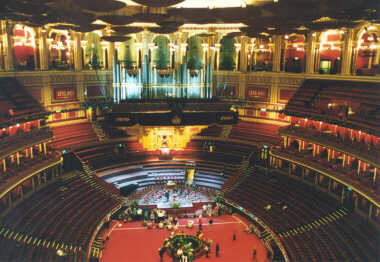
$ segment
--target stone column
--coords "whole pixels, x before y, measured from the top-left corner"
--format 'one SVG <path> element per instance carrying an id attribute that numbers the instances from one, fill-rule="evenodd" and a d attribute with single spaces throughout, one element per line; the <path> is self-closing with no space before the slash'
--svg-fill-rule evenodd
<path id="1" fill-rule="evenodd" d="M 351 73 L 351 69 L 353 50 L 354 30 L 352 29 L 348 29 L 344 37 L 344 40 L 342 54 L 342 63 L 341 74 L 344 75 L 350 75 Z"/>
<path id="2" fill-rule="evenodd" d="M 82 60 L 83 62 L 83 57 L 81 45 L 81 34 L 77 32 L 73 33 L 74 37 L 73 38 L 74 43 L 73 47 L 74 57 L 74 67 L 76 71 L 80 71 L 83 70 L 83 65 Z"/>
<path id="3" fill-rule="evenodd" d="M 315 55 L 315 49 L 317 48 L 316 33 L 313 33 L 311 32 L 307 34 L 306 47 L 306 68 L 305 72 L 308 73 L 314 73 Z"/>
<path id="4" fill-rule="evenodd" d="M 282 36 L 280 35 L 274 35 L 273 38 L 274 42 L 274 46 L 273 61 L 272 60 L 273 66 L 273 72 L 280 72 L 281 70 L 281 58 L 282 40 Z"/>
<path id="5" fill-rule="evenodd" d="M 4 62 L 5 71 L 13 71 L 15 70 L 14 61 L 14 48 L 12 34 L 12 27 L 7 20 L 1 20 L 1 27 L 3 34 L 2 34 Z"/>
<path id="6" fill-rule="evenodd" d="M 43 70 L 48 70 L 49 68 L 49 48 L 47 42 L 47 34 L 46 29 L 42 28 L 40 28 L 38 29 L 39 41 L 39 46 L 40 64 L 40 69 Z"/>
<path id="7" fill-rule="evenodd" d="M 109 42 L 108 45 L 108 70 L 112 70 L 113 68 L 113 64 L 115 53 L 115 43 L 113 42 Z"/>

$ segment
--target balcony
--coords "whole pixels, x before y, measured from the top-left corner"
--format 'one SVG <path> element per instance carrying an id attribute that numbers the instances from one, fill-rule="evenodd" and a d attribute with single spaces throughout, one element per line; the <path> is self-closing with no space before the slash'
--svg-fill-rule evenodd
<path id="1" fill-rule="evenodd" d="M 280 151 L 282 150 L 273 150 L 269 153 L 272 156 L 309 169 L 314 171 L 320 174 L 328 177 L 348 187 L 364 196 L 378 207 L 380 206 L 380 188 L 369 179 L 363 176 L 359 176 L 355 174 L 355 171 L 349 168 L 341 168 L 334 164 L 323 159 L 314 159 L 311 155 L 304 152 L 299 152 L 296 150 Z"/>
<path id="2" fill-rule="evenodd" d="M 349 140 L 345 140 L 333 134 L 327 130 L 327 131 L 322 132 L 314 129 L 308 128 L 289 126 L 279 128 L 279 134 L 282 136 L 286 136 L 306 141 L 310 143 L 317 144 L 327 148 L 331 148 L 342 153 L 352 156 L 365 162 L 370 164 L 375 167 L 380 168 L 380 156 L 379 151 L 369 147 L 369 145 L 364 144 L 360 142 L 356 142 Z"/>
<path id="3" fill-rule="evenodd" d="M 17 134 L 13 136 L 10 136 L 0 139 L 0 142 L 2 146 L 0 150 L 0 159 L 3 159 L 24 149 L 32 146 L 51 141 L 53 138 L 53 133 L 47 128 L 34 129 L 29 132 L 24 132 Z"/>

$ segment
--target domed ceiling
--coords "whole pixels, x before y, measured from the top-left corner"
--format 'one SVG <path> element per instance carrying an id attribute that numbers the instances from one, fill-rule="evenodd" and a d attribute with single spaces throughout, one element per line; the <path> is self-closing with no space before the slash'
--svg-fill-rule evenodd
<path id="1" fill-rule="evenodd" d="M 98 30 L 102 28 L 93 24 L 105 24 L 108 30 L 115 26 L 139 26 L 146 30 L 159 33 L 165 33 L 174 32 L 184 24 L 197 24 L 201 25 L 214 24 L 238 24 L 243 26 L 242 33 L 249 36 L 253 36 L 263 32 L 281 34 L 296 32 L 318 31 L 326 28 L 351 27 L 364 21 L 380 23 L 379 14 L 380 1 L 375 0 L 244 0 L 98 0 L 0 0 L 0 19 L 17 21 L 31 26 L 58 25 L 71 26 L 78 31 L 85 31 Z M 134 32 L 139 30 L 117 29 L 118 36 L 124 33 Z"/>

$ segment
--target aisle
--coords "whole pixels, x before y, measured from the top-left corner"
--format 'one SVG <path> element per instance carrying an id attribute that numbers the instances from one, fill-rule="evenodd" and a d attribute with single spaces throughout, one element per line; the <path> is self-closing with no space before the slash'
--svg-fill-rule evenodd
<path id="1" fill-rule="evenodd" d="M 110 230 L 109 239 L 102 254 L 100 262 L 125 262 L 129 261 L 138 262 L 160 262 L 158 250 L 161 246 L 165 238 L 169 237 L 170 232 L 166 229 L 147 229 L 143 227 L 141 222 L 134 222 L 130 223 L 122 223 L 114 224 Z M 213 218 L 214 222 L 212 232 L 210 230 L 207 218 L 203 218 L 202 222 L 203 228 L 203 232 L 206 237 L 213 240 L 212 252 L 209 259 L 204 256 L 194 261 L 204 262 L 206 261 L 213 262 L 219 261 L 222 262 L 236 262 L 253 261 L 252 256 L 253 248 L 257 248 L 257 262 L 264 262 L 266 258 L 266 252 L 265 248 L 258 238 L 254 235 L 243 232 L 245 228 L 241 220 L 234 216 L 224 215 L 224 216 Z M 198 219 L 191 219 L 196 222 L 194 229 L 187 229 L 185 226 L 189 219 L 179 219 L 180 225 L 179 231 L 183 231 L 186 233 L 195 234 L 198 229 Z M 219 242 L 220 250 L 220 257 L 215 257 L 215 244 Z M 172 261 L 172 258 L 166 254 L 163 261 L 166 262 Z M 236 233 L 237 240 L 232 240 L 233 233 Z"/>

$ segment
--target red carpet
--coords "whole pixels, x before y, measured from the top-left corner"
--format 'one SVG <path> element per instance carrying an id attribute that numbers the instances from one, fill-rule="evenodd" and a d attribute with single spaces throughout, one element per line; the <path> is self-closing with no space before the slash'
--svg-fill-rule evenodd
<path id="1" fill-rule="evenodd" d="M 266 249 L 260 241 L 255 235 L 243 232 L 245 225 L 241 222 L 245 220 L 235 215 L 233 216 L 224 216 L 213 218 L 214 222 L 212 231 L 210 231 L 207 218 L 203 218 L 203 232 L 207 238 L 213 240 L 212 251 L 209 258 L 202 256 L 194 261 L 201 262 L 209 261 L 210 262 L 240 262 L 249 261 L 266 262 Z M 141 222 L 133 222 L 131 223 L 122 223 L 121 228 L 117 223 L 112 224 L 110 231 L 109 238 L 102 253 L 101 262 L 159 262 L 158 248 L 162 246 L 164 239 L 168 237 L 171 232 L 166 229 L 147 229 L 143 227 Z M 192 230 L 181 226 L 178 230 L 187 233 L 195 234 L 198 229 L 198 219 L 193 219 L 196 223 Z M 215 258 L 215 244 L 219 242 L 220 250 L 220 256 Z M 167 262 L 172 261 L 172 258 L 166 254 L 163 261 Z M 252 256 L 254 247 L 257 251 L 257 258 L 255 261 Z M 188 219 L 180 219 L 180 225 L 185 225 Z M 232 238 L 235 231 L 238 240 L 233 241 Z"/>

